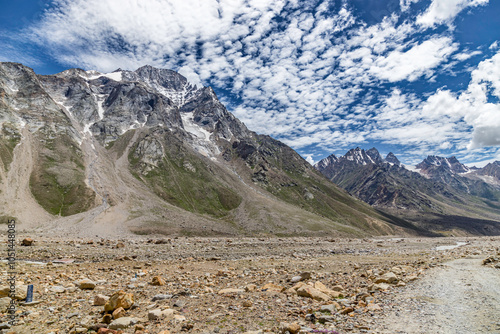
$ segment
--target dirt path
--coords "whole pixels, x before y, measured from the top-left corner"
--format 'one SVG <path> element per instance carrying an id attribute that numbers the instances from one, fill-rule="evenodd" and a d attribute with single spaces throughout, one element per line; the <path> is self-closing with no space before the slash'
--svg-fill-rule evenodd
<path id="1" fill-rule="evenodd" d="M 391 304 L 393 310 L 382 320 L 378 333 L 500 333 L 500 270 L 481 265 L 481 259 L 463 259 L 453 261 L 433 269 L 422 280 L 410 285 L 394 297 Z"/>

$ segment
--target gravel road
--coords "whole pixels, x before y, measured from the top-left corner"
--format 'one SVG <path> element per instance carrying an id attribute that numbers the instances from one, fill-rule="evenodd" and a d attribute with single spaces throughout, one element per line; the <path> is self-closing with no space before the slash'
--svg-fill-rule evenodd
<path id="1" fill-rule="evenodd" d="M 394 297 L 390 304 L 392 309 L 383 320 L 378 332 L 385 333 L 500 333 L 500 270 L 483 266 L 479 258 L 463 258 L 446 263 L 430 270 L 424 278 L 408 286 Z"/>

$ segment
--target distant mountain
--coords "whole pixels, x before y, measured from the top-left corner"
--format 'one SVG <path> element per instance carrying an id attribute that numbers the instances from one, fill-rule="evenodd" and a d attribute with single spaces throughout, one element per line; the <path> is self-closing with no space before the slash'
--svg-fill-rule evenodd
<path id="1" fill-rule="evenodd" d="M 0 63 L 0 203 L 0 216 L 16 217 L 24 228 L 38 228 L 49 233 L 77 233 L 81 235 L 120 235 L 131 231 L 142 234 L 153 233 L 189 235 L 318 235 L 332 234 L 356 236 L 423 232 L 405 221 L 383 214 L 351 196 L 326 179 L 288 146 L 270 137 L 253 133 L 225 108 L 210 87 L 196 87 L 174 71 L 145 66 L 133 71 L 118 70 L 110 73 L 72 69 L 53 75 L 36 75 L 30 68 L 14 63 Z M 367 161 L 380 161 L 375 152 L 368 152 L 361 157 Z"/>
<path id="2" fill-rule="evenodd" d="M 447 158 L 430 156 L 416 166 L 416 171 L 410 170 L 403 166 L 394 154 L 390 153 L 383 160 L 375 147 L 367 151 L 357 148 L 348 151 L 344 156 L 338 157 L 332 155 L 318 162 L 315 166 L 322 174 L 355 196 L 373 206 L 435 231 L 457 229 L 464 231 L 485 234 L 500 234 L 500 179 L 497 178 L 500 165 L 495 163 L 481 169 L 470 168 L 460 163 L 455 157 Z"/>

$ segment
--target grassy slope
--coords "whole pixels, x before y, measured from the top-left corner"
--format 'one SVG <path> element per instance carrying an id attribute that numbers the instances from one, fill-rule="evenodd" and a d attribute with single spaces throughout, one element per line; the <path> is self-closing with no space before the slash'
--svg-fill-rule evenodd
<path id="1" fill-rule="evenodd" d="M 85 211 L 89 209 L 94 205 L 95 193 L 85 185 L 85 168 L 83 162 L 82 152 L 69 136 L 62 134 L 53 134 L 47 127 L 41 129 L 38 135 L 41 144 L 39 148 L 37 163 L 31 176 L 30 183 L 31 192 L 39 204 L 48 212 L 55 215 L 67 216 Z"/>
<path id="2" fill-rule="evenodd" d="M 181 140 L 169 131 L 165 131 L 160 135 L 155 133 L 154 137 L 162 144 L 164 157 L 154 167 L 144 162 L 144 156 L 138 153 L 138 143 L 145 138 L 146 134 L 142 134 L 129 152 L 130 167 L 133 175 L 148 185 L 159 197 L 172 204 L 191 212 L 206 214 L 215 217 L 222 217 L 227 215 L 229 211 L 238 207 L 242 198 L 235 192 L 218 176 L 222 173 L 215 165 L 211 164 L 192 152 L 183 145 Z M 113 146 L 122 146 L 120 141 Z"/>

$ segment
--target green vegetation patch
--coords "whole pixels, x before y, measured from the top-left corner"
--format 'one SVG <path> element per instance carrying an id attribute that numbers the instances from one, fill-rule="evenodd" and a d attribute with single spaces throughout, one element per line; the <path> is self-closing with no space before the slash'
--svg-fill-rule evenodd
<path id="1" fill-rule="evenodd" d="M 6 123 L 1 124 L 0 135 L 0 161 L 3 165 L 4 169 L 7 170 L 13 159 L 13 153 L 14 149 L 21 139 L 21 136 L 17 129 L 10 123 Z"/>
<path id="2" fill-rule="evenodd" d="M 86 211 L 93 207 L 95 199 L 95 193 L 85 185 L 85 172 L 83 159 L 81 150 L 71 138 L 66 134 L 55 134 L 42 131 L 39 135 L 45 134 L 44 139 L 41 139 L 42 145 L 40 148 L 37 163 L 30 177 L 30 188 L 33 195 L 37 201 L 45 210 L 54 215 L 68 216 Z"/>
<path id="3" fill-rule="evenodd" d="M 228 212 L 238 207 L 243 199 L 215 175 L 224 173 L 220 171 L 214 171 L 215 167 L 207 162 L 201 157 L 185 148 L 180 140 L 170 133 L 164 133 L 161 137 L 157 136 L 153 139 L 145 137 L 140 138 L 129 153 L 129 158 L 132 174 L 150 186 L 158 196 L 170 203 L 191 212 L 206 214 L 216 217 L 226 216 Z M 163 150 L 160 156 L 155 157 L 148 155 L 147 144 L 141 143 L 143 140 L 160 142 Z M 141 146 L 143 150 L 138 149 Z"/>

